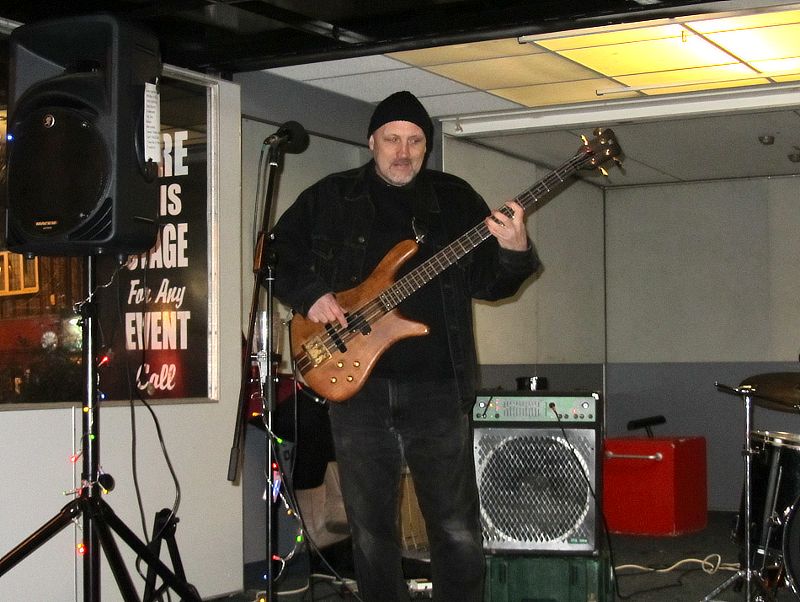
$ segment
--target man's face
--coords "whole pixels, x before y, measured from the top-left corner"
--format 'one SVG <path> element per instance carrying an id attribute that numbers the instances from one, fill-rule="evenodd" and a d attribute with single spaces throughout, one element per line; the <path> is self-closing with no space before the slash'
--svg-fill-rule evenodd
<path id="1" fill-rule="evenodd" d="M 369 147 L 373 154 L 378 175 L 389 184 L 396 186 L 402 186 L 411 182 L 421 169 L 425 157 L 426 147 L 426 139 L 423 130 L 417 125 L 411 122 L 403 121 L 393 121 L 385 124 L 373 132 L 369 139 Z"/>

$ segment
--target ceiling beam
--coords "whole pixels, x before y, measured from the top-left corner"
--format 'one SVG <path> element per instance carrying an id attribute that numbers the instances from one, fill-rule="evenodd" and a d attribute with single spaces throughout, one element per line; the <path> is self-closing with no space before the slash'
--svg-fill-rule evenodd
<path id="1" fill-rule="evenodd" d="M 354 44 L 372 42 L 373 38 L 318 19 L 314 19 L 295 11 L 282 8 L 264 0 L 246 0 L 239 2 L 229 2 L 228 4 L 241 10 L 269 18 L 297 30 L 321 36 L 335 41 Z"/>

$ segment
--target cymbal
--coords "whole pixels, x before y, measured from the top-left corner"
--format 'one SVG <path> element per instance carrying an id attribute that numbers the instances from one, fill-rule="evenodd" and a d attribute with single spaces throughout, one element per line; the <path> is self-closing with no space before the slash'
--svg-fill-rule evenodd
<path id="1" fill-rule="evenodd" d="M 740 385 L 740 389 L 751 388 L 757 404 L 770 409 L 787 412 L 800 412 L 800 373 L 794 372 L 778 372 L 756 375 L 745 379 Z"/>

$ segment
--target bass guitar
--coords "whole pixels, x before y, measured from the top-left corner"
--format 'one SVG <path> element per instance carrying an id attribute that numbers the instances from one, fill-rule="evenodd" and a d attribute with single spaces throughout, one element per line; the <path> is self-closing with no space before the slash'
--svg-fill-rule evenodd
<path id="1" fill-rule="evenodd" d="M 482 221 L 417 267 L 397 280 L 398 269 L 417 252 L 418 246 L 414 240 L 402 241 L 390 250 L 367 279 L 356 287 L 336 294 L 337 300 L 345 310 L 348 324 L 344 329 L 337 323 L 320 324 L 312 322 L 299 314 L 293 315 L 290 326 L 292 358 L 303 381 L 320 395 L 334 402 L 341 402 L 351 397 L 361 389 L 377 361 L 390 346 L 401 339 L 428 334 L 429 328 L 425 324 L 405 318 L 396 308 L 407 298 L 490 237 L 486 224 Z M 611 160 L 618 162 L 621 151 L 612 130 L 597 128 L 591 141 L 583 136 L 583 144 L 574 156 L 534 185 L 514 198 L 526 211 L 563 184 L 580 169 L 603 169 L 603 165 Z M 511 212 L 505 205 L 499 210 L 508 216 Z"/>

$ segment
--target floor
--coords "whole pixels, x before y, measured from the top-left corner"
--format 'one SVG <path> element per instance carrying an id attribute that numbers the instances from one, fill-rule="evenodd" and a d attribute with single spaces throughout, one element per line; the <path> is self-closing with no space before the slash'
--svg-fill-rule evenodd
<path id="1" fill-rule="evenodd" d="M 736 517 L 735 513 L 709 512 L 707 528 L 680 536 L 659 537 L 611 534 L 609 538 L 611 553 L 598 558 L 523 555 L 516 557 L 489 557 L 491 595 L 487 595 L 487 602 L 609 602 L 613 600 L 640 602 L 715 601 L 757 601 L 756 577 L 751 583 L 752 593 L 748 597 L 742 579 L 735 579 L 740 548 L 731 538 Z M 352 582 L 352 566 L 346 549 L 332 547 L 330 564 L 342 573 L 339 579 L 318 559 L 304 556 L 286 571 L 286 577 L 276 587 L 276 599 L 288 602 L 358 600 L 348 589 Z M 256 571 L 246 571 L 246 588 L 227 597 L 213 598 L 214 602 L 260 602 L 265 599 Z M 429 598 L 426 563 L 409 558 L 405 567 L 414 598 Z M 797 602 L 800 597 L 781 579 L 771 599 L 777 602 Z M 506 576 L 515 574 L 512 569 L 519 568 L 517 583 L 510 577 L 501 589 L 491 571 L 501 565 Z M 800 580 L 800 566 L 786 566 L 790 579 Z M 609 578 L 611 564 L 615 567 L 613 580 Z M 540 584 L 536 589 L 530 584 L 535 581 Z"/>

